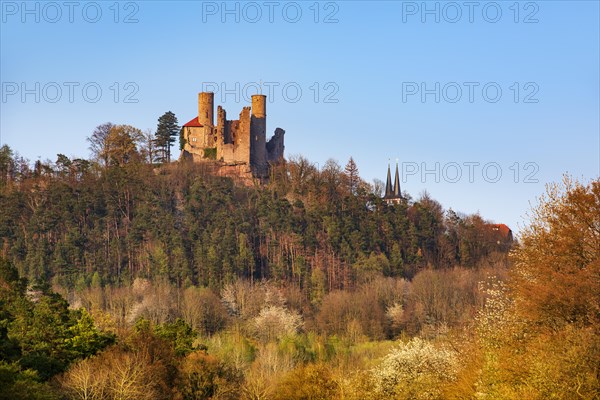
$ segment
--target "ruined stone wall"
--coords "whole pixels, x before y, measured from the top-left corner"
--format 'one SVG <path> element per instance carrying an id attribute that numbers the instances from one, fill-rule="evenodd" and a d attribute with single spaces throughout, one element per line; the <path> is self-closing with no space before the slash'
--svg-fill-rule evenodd
<path id="1" fill-rule="evenodd" d="M 211 126 L 205 126 L 204 128 L 203 126 L 204 134 L 204 146 L 207 147 L 212 148 L 216 147 L 217 143 L 217 139 L 216 132 L 215 128 Z"/>
<path id="2" fill-rule="evenodd" d="M 222 148 L 217 153 L 221 155 L 220 159 L 227 163 L 250 163 L 250 107 L 243 107 L 239 120 L 230 121 L 226 120 L 223 121 L 223 143 Z"/>
<path id="3" fill-rule="evenodd" d="M 227 122 L 226 120 L 225 139 L 225 143 L 230 144 L 235 144 L 235 140 L 237 135 L 237 133 L 239 126 L 239 120 L 228 120 Z"/>
<path id="4" fill-rule="evenodd" d="M 251 127 L 250 114 L 250 107 L 244 107 L 240 115 L 239 121 L 235 129 L 232 124 L 232 136 L 234 144 L 236 147 L 236 154 L 235 156 L 236 160 L 250 164 L 250 131 Z"/>
<path id="5" fill-rule="evenodd" d="M 267 158 L 268 163 L 274 163 L 278 162 L 283 161 L 285 148 L 284 143 L 284 137 L 285 131 L 280 128 L 276 128 L 274 135 L 271 138 L 266 144 Z"/>
<path id="6" fill-rule="evenodd" d="M 224 159 L 224 149 L 226 133 L 225 134 L 226 126 L 226 111 L 220 106 L 218 106 L 217 111 L 217 125 L 215 129 L 216 133 L 217 141 L 217 160 L 221 160 Z"/>
<path id="7" fill-rule="evenodd" d="M 252 186 L 254 183 L 254 179 L 251 168 L 248 164 L 236 164 L 234 165 L 219 165 L 215 172 L 219 176 L 229 177 L 240 183 L 241 183 L 247 186 Z"/>
<path id="8" fill-rule="evenodd" d="M 205 161 L 203 154 L 195 153 L 191 153 L 185 150 L 181 153 L 179 160 L 180 161 L 184 161 L 201 162 Z"/>

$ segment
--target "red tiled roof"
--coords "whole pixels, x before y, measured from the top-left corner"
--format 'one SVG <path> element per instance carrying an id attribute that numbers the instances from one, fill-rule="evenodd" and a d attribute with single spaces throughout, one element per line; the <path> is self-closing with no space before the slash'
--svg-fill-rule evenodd
<path id="1" fill-rule="evenodd" d="M 507 237 L 511 232 L 511 230 L 507 225 L 503 224 L 494 224 L 490 225 L 493 229 L 498 231 L 502 236 Z"/>
<path id="2" fill-rule="evenodd" d="M 188 122 L 184 125 L 182 126 L 187 127 L 202 127 L 203 125 L 199 123 L 198 118 L 199 117 L 194 117 L 193 119 Z"/>

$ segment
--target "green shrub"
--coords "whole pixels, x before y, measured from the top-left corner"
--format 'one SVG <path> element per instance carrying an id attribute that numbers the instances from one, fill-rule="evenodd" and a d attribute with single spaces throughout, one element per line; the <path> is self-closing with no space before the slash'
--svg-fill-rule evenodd
<path id="1" fill-rule="evenodd" d="M 204 158 L 212 160 L 216 160 L 217 152 L 216 146 L 215 148 L 205 148 L 204 151 Z"/>

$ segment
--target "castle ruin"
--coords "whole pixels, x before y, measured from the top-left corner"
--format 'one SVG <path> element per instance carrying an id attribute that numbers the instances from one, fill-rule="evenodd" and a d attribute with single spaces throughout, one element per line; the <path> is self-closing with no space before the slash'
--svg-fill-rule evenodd
<path id="1" fill-rule="evenodd" d="M 196 162 L 212 160 L 219 161 L 231 166 L 248 166 L 255 177 L 263 177 L 267 175 L 270 163 L 275 163 L 283 160 L 284 150 L 284 129 L 277 128 L 272 138 L 266 142 L 266 95 L 252 95 L 251 107 L 243 107 L 238 120 L 227 120 L 226 112 L 221 106 L 217 106 L 217 123 L 214 125 L 214 92 L 201 92 L 198 96 L 198 116 L 182 126 L 182 135 L 185 143 L 181 155 L 181 159 L 190 159 Z"/>

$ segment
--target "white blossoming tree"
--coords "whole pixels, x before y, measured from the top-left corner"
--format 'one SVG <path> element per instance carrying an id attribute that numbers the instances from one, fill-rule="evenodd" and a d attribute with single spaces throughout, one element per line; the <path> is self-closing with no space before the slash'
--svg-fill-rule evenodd
<path id="1" fill-rule="evenodd" d="M 457 357 L 454 351 L 443 346 L 436 346 L 430 342 L 417 338 L 413 339 L 396 347 L 386 356 L 381 364 L 372 371 L 373 380 L 377 397 L 383 399 L 437 399 L 442 398 L 442 385 L 456 379 L 458 364 Z"/>
<path id="2" fill-rule="evenodd" d="M 266 342 L 282 338 L 284 336 L 296 334 L 302 326 L 302 319 L 300 315 L 283 307 L 274 305 L 270 305 L 263 308 L 257 316 L 251 320 L 250 327 L 256 337 Z"/>

